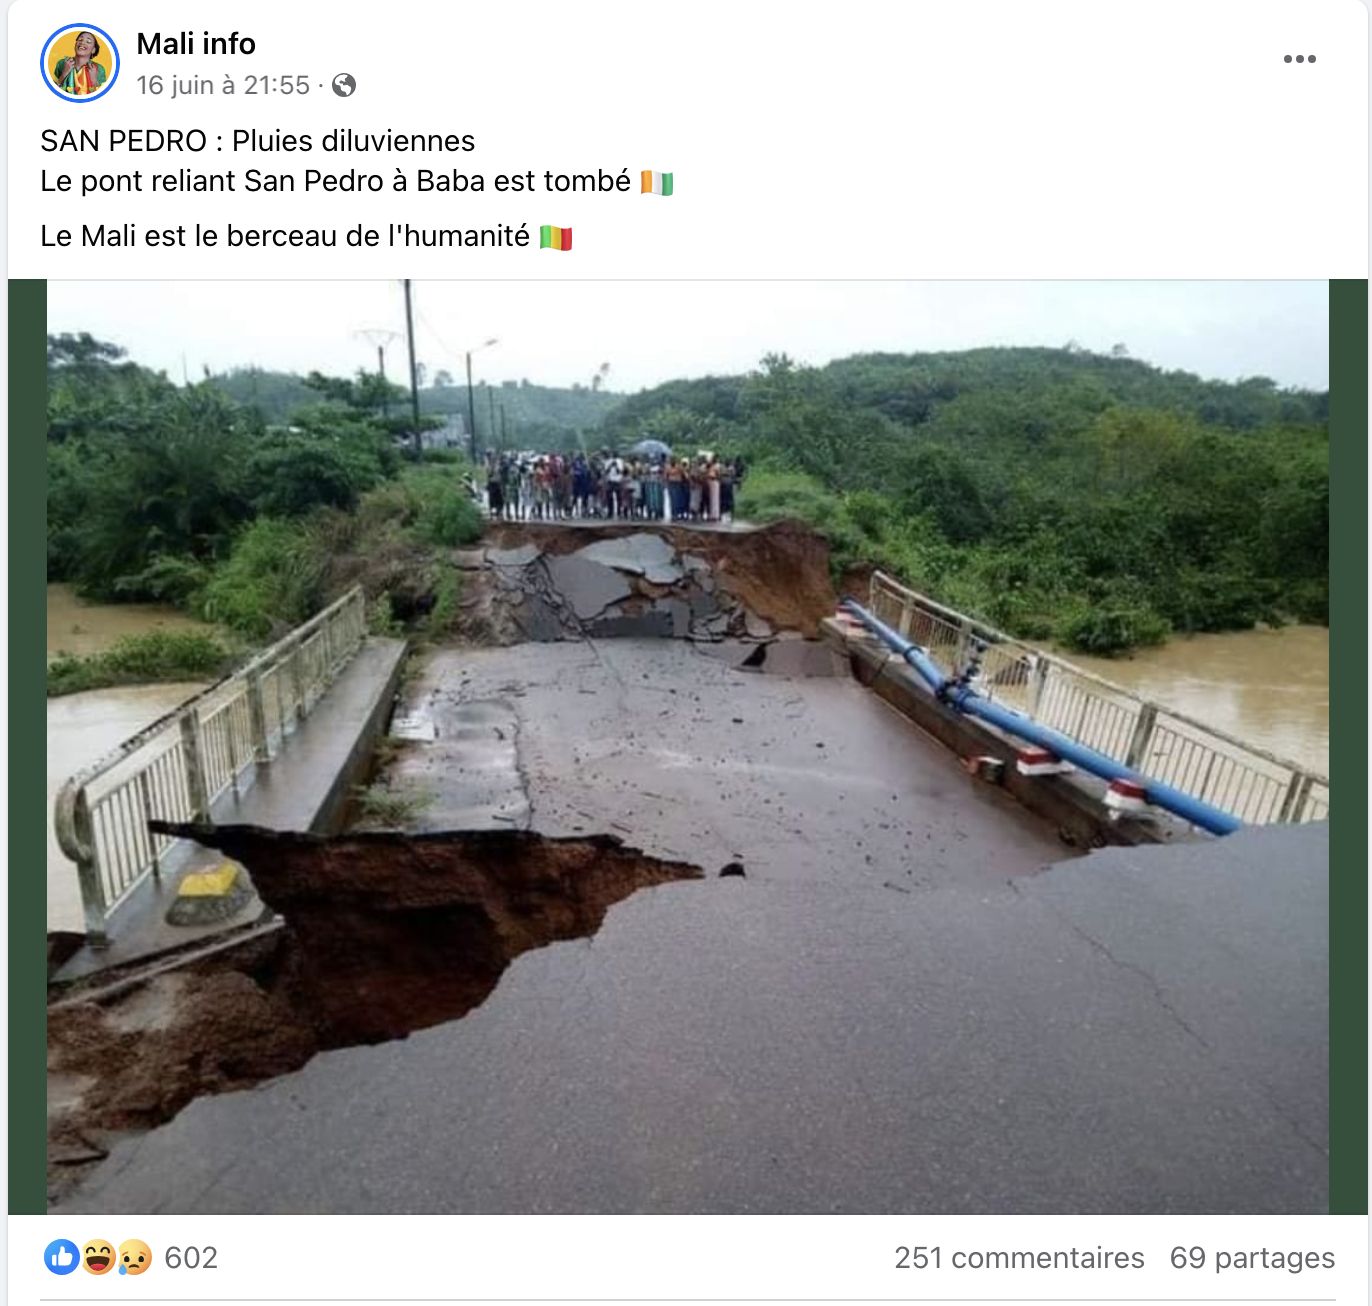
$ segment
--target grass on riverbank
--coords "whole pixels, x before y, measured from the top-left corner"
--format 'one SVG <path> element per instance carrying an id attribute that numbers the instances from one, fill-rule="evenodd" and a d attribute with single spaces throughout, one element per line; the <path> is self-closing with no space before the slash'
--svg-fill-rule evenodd
<path id="1" fill-rule="evenodd" d="M 196 632 L 154 631 L 124 637 L 104 653 L 81 657 L 62 654 L 47 666 L 47 697 L 55 697 L 87 690 L 122 685 L 217 679 L 228 671 L 235 659 L 235 655 L 212 636 Z"/>

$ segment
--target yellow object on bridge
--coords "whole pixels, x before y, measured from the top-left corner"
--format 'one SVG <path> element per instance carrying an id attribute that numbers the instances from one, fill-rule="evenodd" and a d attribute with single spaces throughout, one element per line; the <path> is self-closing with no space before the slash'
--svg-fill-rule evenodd
<path id="1" fill-rule="evenodd" d="M 178 888 L 177 896 L 182 898 L 193 897 L 223 897 L 229 895 L 237 884 L 240 868 L 236 863 L 227 861 L 212 869 L 189 872 L 183 878 Z"/>

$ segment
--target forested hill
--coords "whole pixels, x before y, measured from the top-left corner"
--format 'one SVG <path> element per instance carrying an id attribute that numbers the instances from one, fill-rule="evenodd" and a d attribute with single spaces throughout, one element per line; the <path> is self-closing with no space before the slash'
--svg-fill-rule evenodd
<path id="1" fill-rule="evenodd" d="M 1206 380 L 1185 371 L 1166 371 L 1127 356 L 1096 354 L 1072 347 L 1058 349 L 1009 347 L 920 354 L 858 354 L 815 369 L 798 369 L 781 355 L 765 360 L 759 373 L 671 381 L 631 396 L 611 412 L 604 427 L 612 435 L 636 435 L 644 422 L 658 420 L 664 408 L 711 422 L 736 422 L 746 416 L 743 399 L 751 384 L 777 364 L 808 373 L 834 399 L 913 428 L 929 423 L 951 404 L 959 407 L 940 422 L 940 430 L 955 431 L 965 425 L 975 432 L 1040 439 L 1051 430 L 1075 426 L 1113 405 L 1125 405 L 1178 413 L 1237 431 L 1281 423 L 1324 423 L 1328 414 L 1328 393 L 1285 389 L 1261 376 L 1236 382 Z"/>
<path id="2" fill-rule="evenodd" d="M 592 384 L 567 388 L 531 384 L 527 379 L 489 385 L 478 380 L 473 395 L 478 433 L 484 446 L 494 399 L 497 432 L 504 427 L 511 443 L 519 447 L 560 447 L 574 442 L 578 432 L 595 429 L 623 397 Z M 315 401 L 318 396 L 302 376 L 291 373 L 244 368 L 209 378 L 209 383 L 245 408 L 257 410 L 266 424 L 284 424 L 296 410 Z M 467 419 L 468 397 L 464 379 L 439 370 L 433 375 L 442 383 L 420 387 L 420 413 L 429 416 L 457 413 Z M 403 379 L 395 367 L 392 382 Z M 399 402 L 408 405 L 408 394 Z"/>
<path id="3" fill-rule="evenodd" d="M 1288 618 L 1324 620 L 1327 602 L 1328 394 L 1282 389 L 1264 377 L 1229 383 L 1156 368 L 1116 352 L 1101 355 L 1072 349 L 988 348 L 955 353 L 858 355 L 812 369 L 775 354 L 750 374 L 674 381 L 630 397 L 607 416 L 603 437 L 620 442 L 652 435 L 680 448 L 708 447 L 745 456 L 751 467 L 742 506 L 749 517 L 802 516 L 830 534 L 840 564 L 877 562 L 941 598 L 1028 637 L 1051 638 L 1103 653 L 1162 638 L 1170 631 L 1217 630 Z"/>

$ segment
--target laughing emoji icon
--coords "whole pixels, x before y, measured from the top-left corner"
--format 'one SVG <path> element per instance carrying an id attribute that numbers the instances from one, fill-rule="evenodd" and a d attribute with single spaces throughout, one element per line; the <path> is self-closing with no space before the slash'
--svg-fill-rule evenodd
<path id="1" fill-rule="evenodd" d="M 142 1241 L 134 1239 L 123 1242 L 119 1248 L 118 1269 L 119 1275 L 141 1275 L 151 1266 L 152 1256 L 150 1247 Z"/>
<path id="2" fill-rule="evenodd" d="M 94 1239 L 82 1244 L 82 1265 L 85 1270 L 94 1275 L 103 1275 L 112 1268 L 114 1261 L 114 1249 L 112 1243 L 102 1239 Z"/>

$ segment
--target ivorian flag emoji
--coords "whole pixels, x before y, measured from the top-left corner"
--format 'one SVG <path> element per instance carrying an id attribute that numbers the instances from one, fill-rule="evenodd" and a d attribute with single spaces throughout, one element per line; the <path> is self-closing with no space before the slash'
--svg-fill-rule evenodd
<path id="1" fill-rule="evenodd" d="M 643 170 L 641 174 L 641 193 L 649 193 L 666 196 L 671 196 L 673 192 L 673 173 L 665 173 L 648 170 Z"/>
<path id="2" fill-rule="evenodd" d="M 562 227 L 543 225 L 540 230 L 540 248 L 549 248 L 568 252 L 572 247 L 572 229 L 568 227 Z"/>

